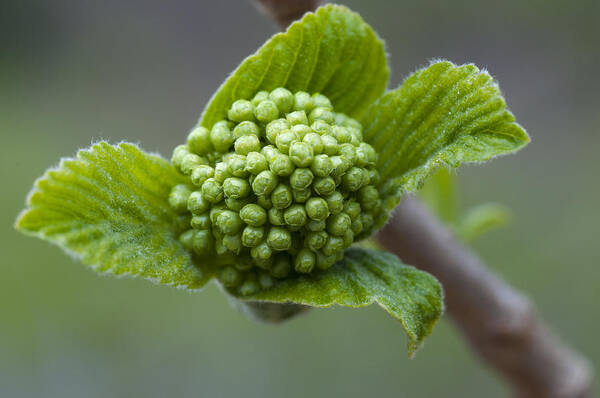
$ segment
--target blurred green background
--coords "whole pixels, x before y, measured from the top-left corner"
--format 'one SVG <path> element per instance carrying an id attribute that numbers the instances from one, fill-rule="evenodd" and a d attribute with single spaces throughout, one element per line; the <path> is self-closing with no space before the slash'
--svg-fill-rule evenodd
<path id="1" fill-rule="evenodd" d="M 506 396 L 508 390 L 492 372 L 478 362 L 447 319 L 441 322 L 414 361 L 407 358 L 401 326 L 378 308 L 316 310 L 285 325 L 275 327 L 251 322 L 232 308 L 214 285 L 195 295 L 137 280 L 99 277 L 49 244 L 19 235 L 11 226 L 33 181 L 50 165 L 99 139 L 138 141 L 146 149 L 169 156 L 173 147 L 182 142 L 213 92 L 230 71 L 278 28 L 247 1 L 148 1 L 2 1 L 0 5 L 0 130 L 2 137 L 0 215 L 2 251 L 0 286 L 0 397 L 123 397 L 138 396 L 353 397 Z M 356 0 L 345 3 L 365 17 L 386 41 L 393 71 L 392 86 L 398 85 L 406 74 L 437 57 L 484 66 L 498 79 L 517 120 L 529 130 L 533 144 L 517 155 L 499 159 L 484 167 L 468 166 L 460 171 L 463 208 L 491 199 L 508 204 L 515 212 L 515 223 L 478 240 L 474 246 L 486 261 L 511 284 L 527 292 L 560 335 L 596 363 L 600 363 L 598 235 L 600 196 L 598 150 L 600 142 L 600 80 L 596 77 L 600 60 L 600 3 L 596 1 L 418 1 Z"/>

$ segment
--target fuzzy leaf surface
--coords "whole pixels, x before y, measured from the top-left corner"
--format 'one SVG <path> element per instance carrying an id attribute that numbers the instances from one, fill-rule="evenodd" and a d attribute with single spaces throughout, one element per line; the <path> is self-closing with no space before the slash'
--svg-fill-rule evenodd
<path id="1" fill-rule="evenodd" d="M 79 151 L 76 158 L 63 159 L 57 168 L 48 170 L 36 183 L 28 198 L 27 209 L 22 212 L 16 224 L 17 229 L 25 233 L 52 242 L 92 267 L 95 271 L 117 275 L 128 275 L 140 277 L 162 284 L 195 289 L 202 287 L 212 276 L 209 268 L 202 269 L 194 264 L 191 256 L 179 242 L 178 235 L 186 221 L 173 212 L 168 203 L 168 196 L 172 186 L 183 181 L 169 162 L 160 157 L 146 153 L 133 144 L 124 143 L 114 146 L 101 141 L 88 149 Z"/>
<path id="2" fill-rule="evenodd" d="M 402 264 L 396 256 L 388 252 L 358 248 L 351 248 L 346 251 L 344 259 L 325 272 L 320 272 L 282 281 L 273 287 L 245 299 L 255 301 L 301 304 L 316 307 L 330 307 L 336 305 L 351 307 L 363 307 L 376 303 L 401 322 L 408 336 L 408 349 L 410 357 L 421 346 L 424 338 L 428 336 L 443 312 L 443 295 L 441 286 L 434 277 L 413 267 Z"/>
<path id="3" fill-rule="evenodd" d="M 464 162 L 484 162 L 496 156 L 511 153 L 521 148 L 529 142 L 529 137 L 522 127 L 517 124 L 513 115 L 508 109 L 497 84 L 489 74 L 470 64 L 458 66 L 444 60 L 420 70 L 408 77 L 398 89 L 388 92 L 373 104 L 362 119 L 365 138 L 380 154 L 378 167 L 382 178 L 380 189 L 386 210 L 391 211 L 399 202 L 404 193 L 418 190 L 426 178 L 441 165 L 457 167 Z M 387 212 L 382 212 L 377 224 L 382 225 L 387 219 Z"/>
<path id="4" fill-rule="evenodd" d="M 202 126 L 209 128 L 216 122 L 225 118 L 232 103 L 238 99 L 249 99 L 258 91 L 284 87 L 293 92 L 302 90 L 311 93 L 319 92 L 329 97 L 336 111 L 358 118 L 383 92 L 387 84 L 388 71 L 383 43 L 368 24 L 357 14 L 342 6 L 328 5 L 318 9 L 315 13 L 308 13 L 299 21 L 293 23 L 286 32 L 277 34 L 270 39 L 254 54 L 245 59 L 217 91 L 205 109 L 200 120 Z"/>

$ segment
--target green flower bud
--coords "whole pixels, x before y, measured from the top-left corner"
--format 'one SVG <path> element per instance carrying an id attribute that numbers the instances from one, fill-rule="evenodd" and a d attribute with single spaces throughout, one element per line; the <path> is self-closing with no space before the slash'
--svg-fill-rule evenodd
<path id="1" fill-rule="evenodd" d="M 293 142 L 289 148 L 289 152 L 290 158 L 294 164 L 298 167 L 306 167 L 310 166 L 313 160 L 314 153 L 312 147 L 305 143 L 301 142 Z"/>
<path id="2" fill-rule="evenodd" d="M 334 123 L 335 119 L 335 117 L 333 113 L 330 109 L 321 107 L 317 107 L 310 112 L 309 119 L 310 123 L 314 123 L 317 120 L 322 120 L 329 124 L 330 124 Z M 307 124 L 309 123 L 304 123 Z"/>
<path id="3" fill-rule="evenodd" d="M 195 191 L 190 194 L 186 202 L 186 209 L 194 215 L 198 215 L 204 213 L 209 210 L 210 206 L 210 202 L 204 199 L 200 191 Z"/>
<path id="4" fill-rule="evenodd" d="M 351 218 L 345 213 L 341 212 L 341 213 L 336 214 L 327 219 L 327 230 L 329 234 L 337 236 L 343 236 L 346 231 L 350 229 L 351 225 Z"/>
<path id="5" fill-rule="evenodd" d="M 294 166 L 289 156 L 279 153 L 274 156 L 271 160 L 269 166 L 272 172 L 279 176 L 287 176 L 291 175 L 294 170 Z"/>
<path id="6" fill-rule="evenodd" d="M 205 213 L 206 214 L 202 214 L 194 216 L 193 216 L 190 222 L 190 224 L 194 229 L 201 230 L 205 230 L 209 229 L 211 224 L 210 220 L 209 215 Z"/>
<path id="7" fill-rule="evenodd" d="M 169 195 L 169 203 L 170 207 L 178 213 L 184 213 L 187 209 L 187 205 L 188 199 L 192 192 L 188 186 L 184 184 L 180 184 L 175 186 L 174 186 Z"/>
<path id="8" fill-rule="evenodd" d="M 229 198 L 225 198 L 225 203 L 228 209 L 238 212 L 246 205 L 251 202 L 251 198 L 247 197 L 243 198 L 235 198 L 227 197 Z"/>
<path id="9" fill-rule="evenodd" d="M 341 193 L 337 191 L 336 191 L 331 194 L 331 195 L 326 197 L 325 199 L 327 202 L 329 210 L 332 215 L 334 215 L 342 211 L 343 209 L 343 203 L 344 199 Z"/>
<path id="10" fill-rule="evenodd" d="M 277 251 L 281 251 L 288 250 L 291 246 L 292 242 L 292 238 L 290 232 L 286 229 L 282 227 L 272 227 L 269 232 L 267 238 L 267 243 L 273 250 Z"/>
<path id="11" fill-rule="evenodd" d="M 313 186 L 314 191 L 321 196 L 326 196 L 330 195 L 335 191 L 336 185 L 334 179 L 330 177 L 320 177 L 315 179 Z"/>
<path id="12" fill-rule="evenodd" d="M 268 98 L 275 103 L 281 113 L 287 113 L 291 111 L 294 105 L 294 95 L 288 90 L 284 88 L 277 88 L 271 92 Z"/>
<path id="13" fill-rule="evenodd" d="M 307 201 L 311 196 L 311 190 L 307 188 L 308 189 L 300 190 L 293 189 L 292 192 L 293 197 L 293 201 L 297 203 L 303 203 Z"/>
<path id="14" fill-rule="evenodd" d="M 298 124 L 291 127 L 291 131 L 295 133 L 297 136 L 299 140 L 303 140 L 303 138 L 307 135 L 305 134 L 313 133 L 312 129 L 307 125 L 303 124 Z"/>
<path id="15" fill-rule="evenodd" d="M 240 295 L 245 296 L 249 296 L 257 293 L 260 291 L 260 287 L 258 283 L 255 278 L 249 278 L 244 281 L 241 286 L 240 286 L 238 291 Z"/>
<path id="16" fill-rule="evenodd" d="M 308 249 L 301 249 L 294 259 L 294 267 L 297 272 L 302 273 L 310 273 L 314 267 L 316 262 L 316 258 L 315 253 Z"/>
<path id="17" fill-rule="evenodd" d="M 247 271 L 251 270 L 254 266 L 255 265 L 251 258 L 247 256 L 243 255 L 236 259 L 236 263 L 234 265 L 238 270 L 243 271 Z M 237 235 L 238 238 L 241 245 L 241 236 Z M 250 276 L 247 273 L 246 276 Z"/>
<path id="18" fill-rule="evenodd" d="M 217 220 L 222 211 L 227 210 L 226 206 L 219 204 L 220 205 L 213 206 L 209 211 L 209 215 L 211 222 L 214 227 L 217 227 Z M 217 230 L 213 230 L 213 232 L 218 232 Z"/>
<path id="19" fill-rule="evenodd" d="M 256 119 L 263 123 L 268 123 L 278 118 L 279 116 L 279 110 L 275 102 L 268 100 L 261 101 L 255 108 L 254 113 Z"/>
<path id="20" fill-rule="evenodd" d="M 273 259 L 272 254 L 273 256 L 273 251 L 268 245 L 266 241 L 264 241 L 257 246 L 251 249 L 251 255 L 257 264 L 260 264 L 261 268 L 269 268 L 272 264 L 271 260 Z"/>
<path id="21" fill-rule="evenodd" d="M 178 145 L 174 150 L 172 155 L 171 162 L 177 169 L 181 171 L 181 167 L 182 163 L 184 157 L 190 153 L 187 145 Z"/>
<path id="22" fill-rule="evenodd" d="M 270 143 L 275 144 L 277 136 L 284 131 L 289 130 L 291 126 L 286 119 L 281 118 L 272 121 L 267 125 L 265 129 L 266 133 L 266 138 Z"/>
<path id="23" fill-rule="evenodd" d="M 344 127 L 340 126 L 332 126 L 331 130 L 331 134 L 335 137 L 339 144 L 350 143 L 352 138 L 352 136 L 350 132 Z"/>
<path id="24" fill-rule="evenodd" d="M 232 176 L 231 172 L 231 168 L 229 166 L 226 162 L 219 162 L 215 164 L 214 175 L 214 179 L 218 182 L 222 184 L 226 178 L 228 178 Z"/>
<path id="25" fill-rule="evenodd" d="M 323 198 L 317 197 L 313 197 L 308 200 L 305 206 L 307 215 L 313 220 L 319 221 L 324 220 L 329 216 L 329 211 L 327 203 Z"/>
<path id="26" fill-rule="evenodd" d="M 257 152 L 261 150 L 260 142 L 257 136 L 253 135 L 247 135 L 241 137 L 235 141 L 234 147 L 237 154 L 246 155 L 251 152 Z"/>
<path id="27" fill-rule="evenodd" d="M 336 260 L 336 256 L 335 255 L 331 255 L 327 256 L 321 252 L 317 252 L 316 259 L 316 267 L 322 270 L 326 270 L 328 269 L 335 264 Z"/>
<path id="28" fill-rule="evenodd" d="M 217 221 L 217 225 L 220 230 L 224 234 L 229 235 L 233 235 L 238 233 L 241 229 L 243 225 L 242 221 L 238 213 L 230 210 L 223 210 L 218 216 Z"/>
<path id="29" fill-rule="evenodd" d="M 360 219 L 363 226 L 363 231 L 370 231 L 372 228 L 374 224 L 374 220 L 372 215 L 368 213 L 361 213 Z"/>
<path id="30" fill-rule="evenodd" d="M 233 136 L 236 140 L 244 136 L 253 135 L 259 137 L 260 135 L 260 130 L 257 124 L 253 122 L 249 121 L 243 121 L 236 126 L 233 130 Z"/>
<path id="31" fill-rule="evenodd" d="M 181 162 L 181 172 L 186 175 L 190 175 L 194 169 L 202 165 L 206 165 L 206 159 L 203 158 L 195 154 L 188 153 L 188 154 L 184 156 Z"/>
<path id="32" fill-rule="evenodd" d="M 371 185 L 367 185 L 359 190 L 358 197 L 361 207 L 368 212 L 370 212 L 379 208 L 381 203 L 379 198 L 379 194 L 376 188 Z"/>
<path id="33" fill-rule="evenodd" d="M 353 145 L 348 143 L 343 143 L 345 144 L 341 144 L 338 150 L 339 155 L 346 159 L 348 161 L 353 165 L 356 161 L 356 149 Z"/>
<path id="34" fill-rule="evenodd" d="M 316 155 L 311 166 L 311 169 L 314 175 L 320 177 L 327 177 L 331 173 L 333 169 L 333 165 L 331 159 L 326 155 Z"/>
<path id="35" fill-rule="evenodd" d="M 342 177 L 342 186 L 349 191 L 354 192 L 360 189 L 368 180 L 368 176 L 365 170 L 361 168 L 355 167 L 351 167 Z"/>
<path id="36" fill-rule="evenodd" d="M 256 107 L 259 103 L 265 100 L 269 99 L 269 92 L 265 91 L 259 91 L 253 98 L 251 101 L 252 105 Z"/>
<path id="37" fill-rule="evenodd" d="M 228 159 L 228 163 L 232 176 L 244 178 L 248 176 L 248 172 L 245 170 L 246 166 L 246 158 L 244 155 L 236 154 L 232 154 Z"/>
<path id="38" fill-rule="evenodd" d="M 256 195 L 267 195 L 271 193 L 278 183 L 278 178 L 271 170 L 266 170 L 259 173 L 254 180 L 252 184 L 252 189 Z"/>
<path id="39" fill-rule="evenodd" d="M 291 146 L 293 143 L 299 140 L 299 138 L 297 134 L 290 130 L 287 130 L 280 133 L 276 138 L 276 144 L 279 151 L 283 154 L 288 154 Z"/>
<path id="40" fill-rule="evenodd" d="M 261 289 L 265 290 L 270 288 L 273 287 L 275 282 L 272 277 L 267 273 L 263 272 L 259 274 L 258 278 L 258 282 L 261 288 Z"/>
<path id="41" fill-rule="evenodd" d="M 311 129 L 316 133 L 321 136 L 327 135 L 331 135 L 331 126 L 326 122 L 322 120 L 315 120 L 311 125 Z"/>
<path id="42" fill-rule="evenodd" d="M 274 156 L 280 153 L 275 147 L 271 145 L 267 145 L 262 148 L 260 152 L 266 159 L 269 163 L 271 162 Z"/>
<path id="43" fill-rule="evenodd" d="M 306 226 L 308 230 L 313 232 L 317 232 L 325 230 L 326 226 L 326 221 L 324 220 L 312 220 L 308 222 Z"/>
<path id="44" fill-rule="evenodd" d="M 309 232 L 306 236 L 306 241 L 305 239 L 306 244 L 311 250 L 316 251 L 322 248 L 327 242 L 328 238 L 328 234 L 322 230 L 317 232 Z"/>
<path id="45" fill-rule="evenodd" d="M 360 146 L 356 148 L 356 165 L 360 167 L 364 167 L 368 165 L 369 164 L 369 160 L 367 151 L 362 146 L 361 148 Z"/>
<path id="46" fill-rule="evenodd" d="M 314 154 L 318 155 L 319 154 L 323 151 L 323 144 L 321 138 L 318 133 L 310 132 L 303 136 L 302 142 L 303 142 L 308 145 L 312 148 Z"/>
<path id="47" fill-rule="evenodd" d="M 191 180 L 194 185 L 200 186 L 209 178 L 214 177 L 214 170 L 212 167 L 205 165 L 201 165 L 195 168 L 194 168 L 191 174 Z"/>
<path id="48" fill-rule="evenodd" d="M 221 121 L 214 124 L 212 129 L 210 135 L 211 142 L 216 151 L 221 152 L 226 152 L 233 143 L 234 142 L 233 135 L 230 129 L 229 123 L 225 121 Z"/>
<path id="49" fill-rule="evenodd" d="M 262 226 L 267 220 L 267 213 L 265 209 L 256 204 L 247 204 L 240 212 L 240 216 L 243 221 L 247 224 L 251 226 Z"/>
<path id="50" fill-rule="evenodd" d="M 309 113 L 315 106 L 312 97 L 308 93 L 300 91 L 300 92 L 295 93 L 294 98 L 294 111 L 303 111 Z"/>
<path id="51" fill-rule="evenodd" d="M 215 239 L 215 251 L 217 254 L 218 255 L 223 255 L 227 253 L 228 251 L 228 249 L 224 246 L 222 242 L 222 238 L 218 239 Z"/>
<path id="52" fill-rule="evenodd" d="M 265 195 L 260 195 L 258 196 L 257 197 L 257 204 L 261 207 L 266 210 L 271 209 L 273 206 L 270 197 Z"/>
<path id="53" fill-rule="evenodd" d="M 222 269 L 218 276 L 219 280 L 225 287 L 229 288 L 233 288 L 237 286 L 241 283 L 243 278 L 241 272 L 236 269 L 232 266 L 227 266 Z"/>
<path id="54" fill-rule="evenodd" d="M 323 153 L 329 156 L 333 156 L 337 154 L 339 146 L 337 140 L 333 137 L 329 135 L 322 135 L 321 138 L 323 145 Z"/>
<path id="55" fill-rule="evenodd" d="M 179 236 L 179 241 L 181 242 L 185 249 L 190 250 L 192 250 L 193 246 L 193 238 L 196 232 L 194 229 L 191 229 L 186 231 Z"/>
<path id="56" fill-rule="evenodd" d="M 367 154 L 368 164 L 368 165 L 375 166 L 377 162 L 378 158 L 377 152 L 374 150 L 372 146 L 368 144 L 363 142 L 358 146 Z"/>
<path id="57" fill-rule="evenodd" d="M 363 230 L 363 225 L 361 220 L 360 217 L 358 218 L 352 219 L 351 229 L 354 234 L 355 235 L 356 235 L 360 234 Z"/>
<path id="58" fill-rule="evenodd" d="M 208 254 L 213 246 L 213 238 L 208 230 L 198 230 L 194 235 L 192 241 L 192 247 L 194 252 L 199 255 L 203 255 Z"/>
<path id="59" fill-rule="evenodd" d="M 344 247 L 343 248 L 344 244 L 343 238 L 336 236 L 329 236 L 327 242 L 323 248 L 322 251 L 324 255 L 329 256 L 336 255 L 338 252 L 343 251 Z"/>
<path id="60" fill-rule="evenodd" d="M 240 99 L 234 102 L 228 112 L 228 118 L 235 122 L 249 121 L 254 119 L 254 107 L 250 101 Z"/>
<path id="61" fill-rule="evenodd" d="M 230 198 L 234 198 L 239 199 L 248 196 L 251 191 L 251 187 L 247 180 L 236 177 L 230 177 L 225 180 L 223 184 L 223 191 L 226 196 Z"/>
<path id="62" fill-rule="evenodd" d="M 274 207 L 268 210 L 268 219 L 269 223 L 276 226 L 280 226 L 285 225 L 284 212 L 283 210 Z"/>
<path id="63" fill-rule="evenodd" d="M 354 201 L 346 201 L 344 204 L 343 211 L 350 216 L 351 219 L 353 220 L 358 218 L 361 212 L 361 209 L 360 204 Z"/>
<path id="64" fill-rule="evenodd" d="M 341 177 L 352 165 L 346 158 L 339 156 L 333 156 L 330 158 L 333 166 L 333 171 L 332 169 L 331 175 L 334 177 Z"/>
<path id="65" fill-rule="evenodd" d="M 333 109 L 333 107 L 331 101 L 325 96 L 319 93 L 316 93 L 312 95 L 313 102 L 317 108 L 324 108 Z"/>
<path id="66" fill-rule="evenodd" d="M 244 228 L 242 235 L 242 244 L 247 247 L 254 247 L 259 245 L 263 240 L 265 236 L 265 232 L 263 227 L 258 227 L 249 225 Z"/>
<path id="67" fill-rule="evenodd" d="M 374 168 L 372 169 L 367 170 L 368 174 L 368 183 L 372 185 L 377 185 L 380 183 L 381 179 L 379 172 L 375 169 Z"/>
<path id="68" fill-rule="evenodd" d="M 243 246 L 240 234 L 236 234 L 232 235 L 227 235 L 223 236 L 222 240 L 223 246 L 227 248 L 227 249 L 235 254 L 239 254 L 243 248 Z M 247 263 L 242 263 L 243 267 L 240 267 L 240 261 L 234 266 L 241 270 L 245 270 L 251 268 L 252 265 Z"/>
<path id="69" fill-rule="evenodd" d="M 345 249 L 351 246 L 354 241 L 354 234 L 352 230 L 353 229 L 348 229 L 344 232 L 343 239 L 343 245 L 344 249 Z"/>
<path id="70" fill-rule="evenodd" d="M 314 177 L 312 173 L 309 169 L 305 168 L 296 168 L 290 177 L 290 184 L 292 189 L 299 190 L 303 190 L 309 187 L 312 182 Z"/>
<path id="71" fill-rule="evenodd" d="M 223 190 L 221 185 L 213 178 L 208 178 L 204 183 L 201 188 L 202 197 L 206 200 L 211 203 L 216 203 L 220 202 L 223 198 Z"/>
<path id="72" fill-rule="evenodd" d="M 286 224 L 291 226 L 300 227 L 306 224 L 307 220 L 307 215 L 303 205 L 298 204 L 292 205 L 284 211 L 284 219 Z"/>
<path id="73" fill-rule="evenodd" d="M 272 276 L 276 278 L 280 279 L 284 278 L 288 276 L 291 270 L 291 263 L 288 254 L 280 254 L 275 258 L 274 262 L 270 271 Z"/>
<path id="74" fill-rule="evenodd" d="M 292 202 L 292 194 L 291 190 L 289 186 L 284 184 L 279 184 L 273 191 L 271 194 L 271 200 L 274 208 L 280 209 L 284 209 L 288 207 Z"/>
<path id="75" fill-rule="evenodd" d="M 300 124 L 308 125 L 308 119 L 306 115 L 305 111 L 301 110 L 302 111 L 295 111 L 287 114 L 286 117 L 288 123 L 292 126 Z"/>
<path id="76" fill-rule="evenodd" d="M 205 127 L 199 126 L 192 130 L 188 136 L 187 141 L 188 146 L 191 151 L 197 154 L 203 155 L 212 152 L 213 150 L 210 137 L 210 133 Z"/>

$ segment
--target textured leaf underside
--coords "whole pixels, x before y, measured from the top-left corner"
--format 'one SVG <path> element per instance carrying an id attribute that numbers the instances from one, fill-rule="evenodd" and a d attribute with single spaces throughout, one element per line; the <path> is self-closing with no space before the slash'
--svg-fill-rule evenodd
<path id="1" fill-rule="evenodd" d="M 373 145 L 380 155 L 379 168 L 382 179 L 380 188 L 386 210 L 391 211 L 398 203 L 403 194 L 417 190 L 427 176 L 443 164 L 456 168 L 463 162 L 480 162 L 488 160 L 495 156 L 514 152 L 530 142 L 526 132 L 516 123 L 513 115 L 508 110 L 497 84 L 489 74 L 473 65 L 457 66 L 449 62 L 436 62 L 427 68 L 419 70 L 407 78 L 398 89 L 388 92 L 373 104 L 362 119 L 366 141 Z M 384 211 L 378 222 L 381 226 L 388 218 Z"/>
<path id="2" fill-rule="evenodd" d="M 326 272 L 318 273 L 283 281 L 272 288 L 246 299 L 282 303 L 293 303 L 319 307 L 329 307 L 335 305 L 354 307 L 362 307 L 377 303 L 401 322 L 408 336 L 408 351 L 411 356 L 421 346 L 423 339 L 429 335 L 433 327 L 443 312 L 443 296 L 441 286 L 434 277 L 413 267 L 402 264 L 398 258 L 392 254 L 383 251 L 354 248 L 346 250 L 345 259 L 336 264 Z"/>
<path id="3" fill-rule="evenodd" d="M 193 289 L 202 287 L 211 276 L 209 270 L 203 270 L 193 264 L 191 256 L 182 246 L 177 238 L 183 220 L 171 210 L 167 200 L 172 185 L 182 182 L 181 178 L 169 162 L 157 156 L 145 153 L 135 145 L 125 143 L 115 146 L 100 142 L 89 149 L 79 151 L 76 158 L 62 160 L 58 168 L 47 171 L 44 176 L 37 180 L 28 200 L 28 207 L 19 217 L 16 226 L 19 230 L 56 244 L 102 273 L 138 276 L 158 283 Z"/>
<path id="4" fill-rule="evenodd" d="M 388 72 L 383 44 L 369 25 L 365 23 L 359 15 L 342 6 L 328 5 L 318 9 L 315 13 L 308 13 L 299 21 L 292 24 L 286 32 L 277 34 L 264 44 L 255 54 L 245 59 L 217 91 L 207 106 L 200 120 L 200 125 L 210 128 L 216 122 L 225 118 L 232 103 L 238 99 L 249 99 L 258 91 L 284 87 L 294 92 L 303 90 L 312 93 L 319 92 L 329 97 L 333 104 L 336 112 L 341 112 L 358 118 L 383 92 L 387 84 Z"/>

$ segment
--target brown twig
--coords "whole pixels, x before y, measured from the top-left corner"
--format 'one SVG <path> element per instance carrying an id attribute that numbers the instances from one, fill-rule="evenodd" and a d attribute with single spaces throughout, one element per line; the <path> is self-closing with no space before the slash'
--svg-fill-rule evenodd
<path id="1" fill-rule="evenodd" d="M 448 313 L 469 343 L 485 362 L 498 370 L 511 385 L 517 397 L 524 398 L 591 398 L 591 367 L 585 359 L 562 343 L 544 324 L 527 298 L 490 272 L 480 259 L 456 240 L 450 231 L 413 198 L 405 198 L 396 210 L 394 218 L 378 235 L 379 242 L 388 250 L 399 256 L 402 260 L 436 276 L 444 286 Z M 314 10 L 319 4 L 319 0 L 256 0 L 268 14 L 284 28 L 290 23 L 308 11 Z M 278 315 L 268 319 L 279 321 L 283 318 Z M 291 314 L 286 311 L 283 320 Z"/>

